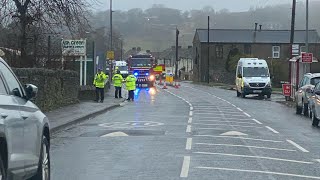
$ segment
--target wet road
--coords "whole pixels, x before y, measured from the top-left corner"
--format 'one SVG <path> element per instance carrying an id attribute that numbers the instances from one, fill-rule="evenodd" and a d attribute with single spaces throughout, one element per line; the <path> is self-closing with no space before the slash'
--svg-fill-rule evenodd
<path id="1" fill-rule="evenodd" d="M 233 179 L 320 179 L 320 129 L 311 127 L 311 121 L 304 117 L 295 115 L 293 110 L 274 102 L 252 98 L 241 99 L 236 97 L 236 92 L 214 88 L 183 83 L 180 89 L 169 88 L 168 90 L 156 89 L 141 89 L 136 91 L 136 101 L 127 103 L 124 107 L 114 110 L 54 135 L 52 142 L 51 156 L 52 160 L 52 180 L 81 180 L 88 179 L 125 180 L 129 179 L 142 180 L 190 179 L 194 180 Z"/>

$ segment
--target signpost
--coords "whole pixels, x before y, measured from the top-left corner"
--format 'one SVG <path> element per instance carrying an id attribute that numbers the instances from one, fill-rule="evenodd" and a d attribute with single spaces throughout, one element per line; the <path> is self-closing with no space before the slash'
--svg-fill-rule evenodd
<path id="1" fill-rule="evenodd" d="M 300 55 L 300 49 L 299 44 L 293 44 L 292 47 L 291 52 L 292 56 L 296 56 Z"/>
<path id="2" fill-rule="evenodd" d="M 283 94 L 287 100 L 287 97 L 289 99 L 291 95 L 291 85 L 289 84 L 282 84 L 282 88 Z"/>
<path id="3" fill-rule="evenodd" d="M 107 51 L 107 54 L 106 55 L 109 60 L 114 60 L 114 51 Z"/>
<path id="4" fill-rule="evenodd" d="M 61 44 L 62 44 L 62 64 L 64 59 L 63 57 L 80 57 L 80 85 L 86 85 L 87 69 L 87 64 L 86 45 L 86 39 L 74 40 L 65 40 L 63 39 Z M 84 58 L 84 77 L 83 76 L 83 56 Z M 83 80 L 83 78 L 84 79 L 84 83 Z"/>
<path id="5" fill-rule="evenodd" d="M 313 58 L 313 54 L 311 53 L 302 53 L 302 63 L 312 63 Z"/>

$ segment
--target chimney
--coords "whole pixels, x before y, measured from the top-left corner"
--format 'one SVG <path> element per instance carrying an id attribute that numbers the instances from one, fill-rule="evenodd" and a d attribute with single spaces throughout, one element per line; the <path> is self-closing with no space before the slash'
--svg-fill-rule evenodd
<path id="1" fill-rule="evenodd" d="M 178 49 L 181 49 L 182 47 L 183 46 L 178 46 Z"/>
<path id="2" fill-rule="evenodd" d="M 262 25 L 259 25 L 259 31 L 263 30 L 262 29 Z"/>
<path id="3" fill-rule="evenodd" d="M 140 52 L 141 51 L 141 47 L 137 47 L 137 51 Z"/>
<path id="4" fill-rule="evenodd" d="M 188 49 L 192 49 L 193 46 L 188 46 Z"/>
<path id="5" fill-rule="evenodd" d="M 257 31 L 257 29 L 258 23 L 255 23 L 255 31 Z"/>
<path id="6" fill-rule="evenodd" d="M 147 54 L 148 53 L 152 52 L 150 50 L 146 50 Z"/>
<path id="7" fill-rule="evenodd" d="M 135 51 L 136 51 L 136 47 L 133 47 L 132 50 Z"/>

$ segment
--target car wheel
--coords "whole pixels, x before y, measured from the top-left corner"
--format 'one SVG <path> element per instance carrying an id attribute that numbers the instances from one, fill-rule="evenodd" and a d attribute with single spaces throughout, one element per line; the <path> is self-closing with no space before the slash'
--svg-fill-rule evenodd
<path id="1" fill-rule="evenodd" d="M 302 107 L 299 107 L 297 104 L 296 106 L 296 114 L 299 114 L 299 116 L 302 112 Z"/>
<path id="2" fill-rule="evenodd" d="M 271 98 L 271 94 L 267 94 L 267 98 L 270 99 Z"/>
<path id="3" fill-rule="evenodd" d="M 38 172 L 37 173 L 31 180 L 50 180 L 50 149 L 49 143 L 46 137 L 44 135 L 42 139 L 41 152 L 38 168 Z"/>
<path id="4" fill-rule="evenodd" d="M 0 180 L 5 180 L 6 178 L 6 172 L 5 168 L 4 163 L 2 160 L 1 155 L 0 158 Z"/>
<path id="5" fill-rule="evenodd" d="M 308 116 L 308 104 L 306 103 L 304 103 L 303 108 L 303 112 L 304 116 Z"/>
<path id="6" fill-rule="evenodd" d="M 312 125 L 314 126 L 318 126 L 319 124 L 319 120 L 316 116 L 316 113 L 313 113 L 312 118 Z"/>

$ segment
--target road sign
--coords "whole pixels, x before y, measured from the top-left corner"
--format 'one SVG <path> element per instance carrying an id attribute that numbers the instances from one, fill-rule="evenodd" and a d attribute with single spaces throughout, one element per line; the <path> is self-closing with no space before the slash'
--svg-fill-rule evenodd
<path id="1" fill-rule="evenodd" d="M 302 53 L 302 63 L 312 63 L 313 58 L 313 54 L 311 53 Z"/>
<path id="2" fill-rule="evenodd" d="M 86 40 L 62 40 L 62 55 L 65 56 L 86 56 Z"/>
<path id="3" fill-rule="evenodd" d="M 293 44 L 292 47 L 291 51 L 292 55 L 292 56 L 296 56 L 300 55 L 300 49 L 299 44 Z"/>
<path id="4" fill-rule="evenodd" d="M 114 51 L 107 51 L 107 54 L 106 55 L 109 60 L 114 60 Z"/>
<path id="5" fill-rule="evenodd" d="M 291 85 L 289 84 L 282 84 L 283 95 L 286 96 L 291 96 Z"/>

